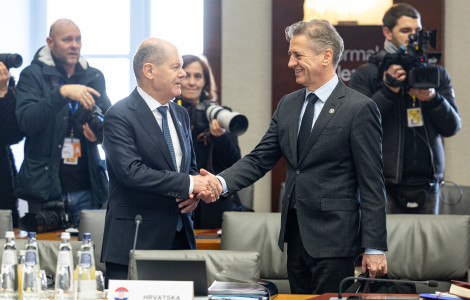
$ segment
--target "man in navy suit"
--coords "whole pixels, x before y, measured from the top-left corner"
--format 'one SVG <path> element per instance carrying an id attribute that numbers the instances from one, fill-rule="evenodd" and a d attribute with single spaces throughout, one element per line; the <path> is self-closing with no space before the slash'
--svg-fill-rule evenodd
<path id="1" fill-rule="evenodd" d="M 358 255 L 363 252 L 362 271 L 368 270 L 372 278 L 387 273 L 387 265 L 384 253 L 387 249 L 384 180 L 382 170 L 382 136 L 380 115 L 376 104 L 370 99 L 359 93 L 348 88 L 338 79 L 335 70 L 344 49 L 343 40 L 328 21 L 313 20 L 309 22 L 298 22 L 286 28 L 286 38 L 290 42 L 288 66 L 293 69 L 297 83 L 306 87 L 283 97 L 279 103 L 267 132 L 252 152 L 220 174 L 219 178 L 224 186 L 224 193 L 228 194 L 250 185 L 274 167 L 282 156 L 286 160 L 287 174 L 283 199 L 279 245 L 282 251 L 287 241 L 287 268 L 292 294 L 319 294 L 338 291 L 338 285 L 343 278 L 354 275 L 355 262 Z"/>
<path id="2" fill-rule="evenodd" d="M 209 203 L 219 197 L 218 181 L 212 176 L 202 176 L 197 173 L 195 156 L 192 143 L 189 117 L 186 109 L 170 101 L 181 94 L 181 81 L 187 75 L 182 68 L 182 59 L 174 45 L 161 39 L 149 38 L 142 43 L 134 57 L 133 66 L 138 86 L 129 96 L 112 106 L 104 116 L 104 147 L 110 182 L 109 198 L 106 217 L 101 260 L 106 263 L 107 279 L 127 279 L 129 252 L 133 247 L 136 214 L 142 217 L 136 245 L 136 249 L 196 249 L 196 244 L 191 213 L 197 205 L 200 198 Z"/>

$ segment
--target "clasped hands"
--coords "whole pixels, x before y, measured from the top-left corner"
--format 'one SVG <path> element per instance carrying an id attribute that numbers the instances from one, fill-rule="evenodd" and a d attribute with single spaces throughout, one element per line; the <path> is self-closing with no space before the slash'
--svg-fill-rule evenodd
<path id="1" fill-rule="evenodd" d="M 207 203 L 215 202 L 220 196 L 223 190 L 222 185 L 215 175 L 214 175 L 204 169 L 200 169 L 200 175 L 196 175 L 192 176 L 193 180 L 193 193 L 189 195 L 188 199 L 185 200 L 181 199 L 175 199 L 179 203 L 178 206 L 181 210 L 181 213 L 187 213 L 194 210 L 197 206 L 199 199 Z"/>

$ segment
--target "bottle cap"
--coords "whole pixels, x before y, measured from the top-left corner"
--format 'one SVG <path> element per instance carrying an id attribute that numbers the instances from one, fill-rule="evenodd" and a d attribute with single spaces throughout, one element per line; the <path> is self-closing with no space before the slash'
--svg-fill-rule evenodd
<path id="1" fill-rule="evenodd" d="M 83 240 L 91 240 L 91 233 L 83 233 Z"/>
<path id="2" fill-rule="evenodd" d="M 36 232 L 28 232 L 28 239 L 36 239 Z"/>
<path id="3" fill-rule="evenodd" d="M 70 239 L 70 233 L 68 232 L 62 232 L 61 235 L 61 239 Z"/>
<path id="4" fill-rule="evenodd" d="M 5 234 L 5 238 L 14 238 L 15 236 L 13 231 L 7 231 Z"/>

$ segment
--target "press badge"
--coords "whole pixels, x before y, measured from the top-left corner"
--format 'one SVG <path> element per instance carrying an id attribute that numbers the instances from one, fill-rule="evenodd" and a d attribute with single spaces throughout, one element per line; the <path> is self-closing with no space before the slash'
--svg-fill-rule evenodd
<path id="1" fill-rule="evenodd" d="M 418 108 L 411 108 L 407 109 L 407 113 L 408 127 L 416 127 L 423 126 L 423 121 L 420 107 L 416 107 Z"/>
<path id="2" fill-rule="evenodd" d="M 81 157 L 81 149 L 80 140 L 78 139 L 69 138 L 65 138 L 62 150 L 62 157 L 64 160 L 64 164 L 73 165 L 77 165 L 78 163 L 78 158 Z"/>

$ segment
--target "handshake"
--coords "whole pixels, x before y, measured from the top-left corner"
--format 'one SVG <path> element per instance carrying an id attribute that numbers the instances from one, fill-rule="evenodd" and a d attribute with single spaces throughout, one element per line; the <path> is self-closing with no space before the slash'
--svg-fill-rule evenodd
<path id="1" fill-rule="evenodd" d="M 193 180 L 193 193 L 189 195 L 189 198 L 185 200 L 183 199 L 175 199 L 179 203 L 178 207 L 181 209 L 181 213 L 187 213 L 194 210 L 197 206 L 200 199 L 207 203 L 215 202 L 220 196 L 223 190 L 222 184 L 220 182 L 216 177 L 216 176 L 209 172 L 204 169 L 200 169 L 200 175 L 196 175 L 192 176 Z"/>

